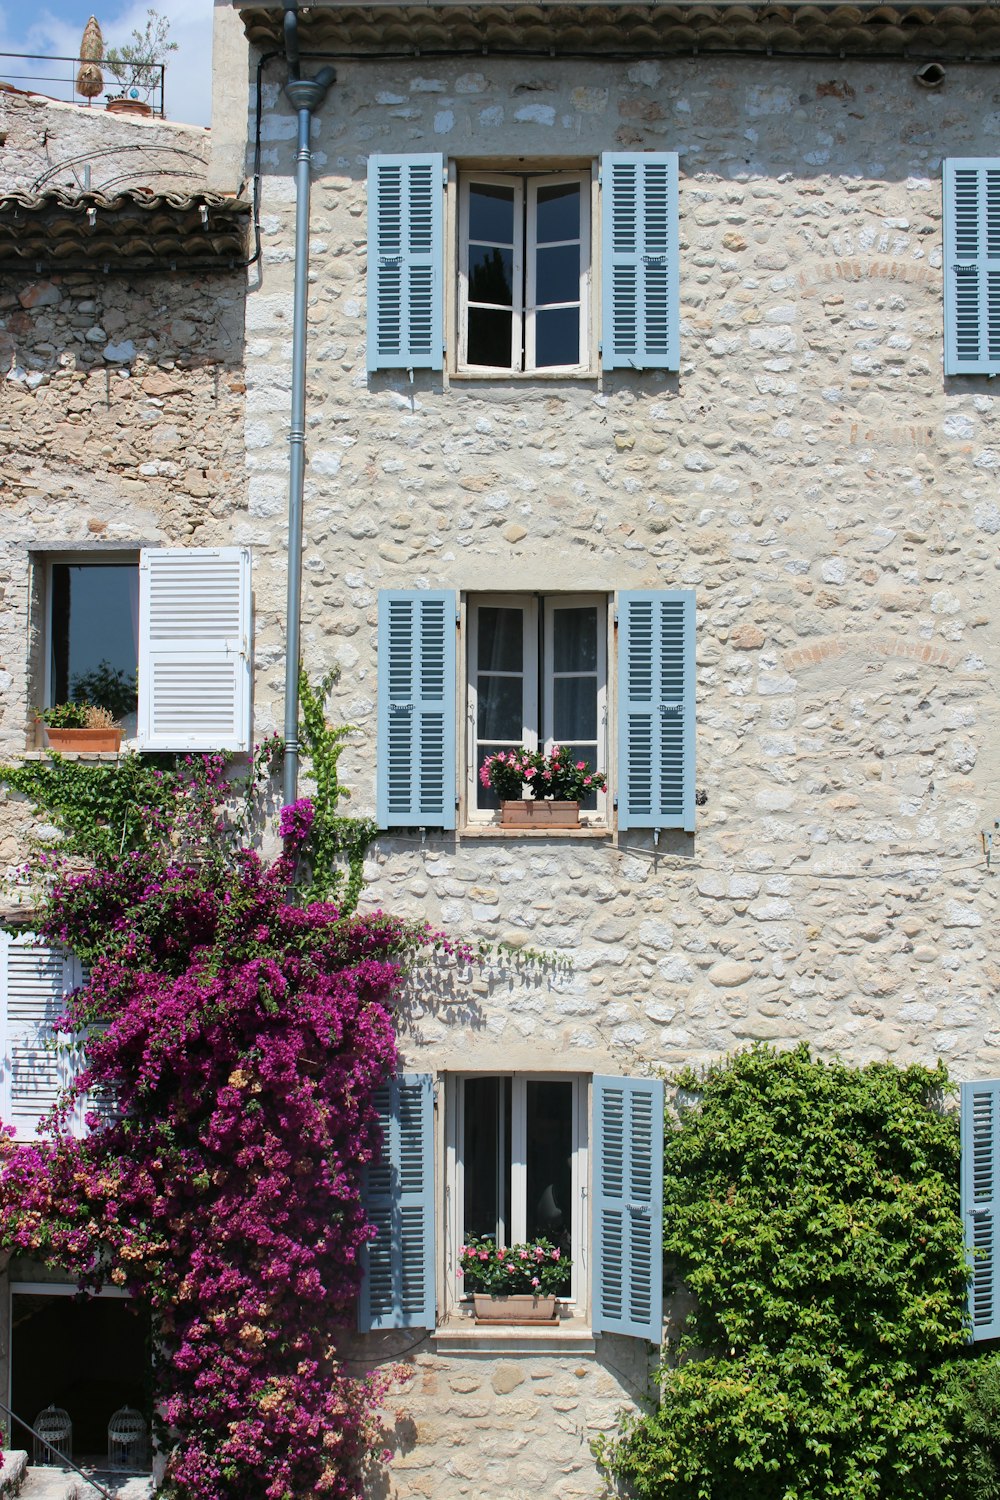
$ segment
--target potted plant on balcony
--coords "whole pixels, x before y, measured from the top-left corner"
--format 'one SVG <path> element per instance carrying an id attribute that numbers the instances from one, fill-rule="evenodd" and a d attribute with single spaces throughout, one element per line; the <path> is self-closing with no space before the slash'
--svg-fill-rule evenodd
<path id="1" fill-rule="evenodd" d="M 566 746 L 555 746 L 548 755 L 519 746 L 507 751 L 498 751 L 486 757 L 479 771 L 480 782 L 494 791 L 501 801 L 501 824 L 505 826 L 548 828 L 565 828 L 578 826 L 580 802 L 592 792 L 606 790 L 607 782 L 604 773 L 591 770 L 588 761 L 574 760 Z M 530 797 L 523 796 L 526 788 Z"/>
<path id="2" fill-rule="evenodd" d="M 48 747 L 56 752 L 96 753 L 120 750 L 122 730 L 110 710 L 87 703 L 68 702 L 44 709 L 39 716 L 45 728 Z"/>
<path id="3" fill-rule="evenodd" d="M 460 1272 L 465 1290 L 472 1293 L 477 1323 L 555 1323 L 557 1319 L 556 1297 L 568 1289 L 571 1260 L 551 1241 L 541 1238 L 532 1242 L 505 1247 L 495 1245 L 492 1241 L 471 1239 L 459 1248 Z"/>

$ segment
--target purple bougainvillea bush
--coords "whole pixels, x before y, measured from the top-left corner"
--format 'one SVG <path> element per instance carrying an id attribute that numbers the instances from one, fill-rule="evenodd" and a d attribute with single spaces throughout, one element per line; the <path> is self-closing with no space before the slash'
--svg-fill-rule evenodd
<path id="1" fill-rule="evenodd" d="M 53 884 L 38 933 L 76 952 L 89 968 L 88 983 L 68 1000 L 62 1028 L 89 1039 L 78 1087 L 95 1107 L 88 1138 L 73 1140 L 56 1119 L 45 1141 L 17 1144 L 5 1133 L 0 1148 L 0 1207 L 5 1245 L 72 1269 L 85 1287 L 109 1281 L 149 1305 L 154 1326 L 156 1396 L 168 1460 L 166 1493 L 190 1500 L 297 1500 L 308 1495 L 347 1497 L 360 1493 L 360 1471 L 379 1441 L 373 1418 L 396 1372 L 353 1379 L 337 1361 L 335 1329 L 354 1322 L 361 1247 L 371 1235 L 359 1198 L 360 1170 L 374 1151 L 372 1093 L 396 1066 L 393 1009 L 409 958 L 422 947 L 453 949 L 439 934 L 383 915 L 344 916 L 329 903 L 297 906 L 289 898 L 290 879 L 312 820 L 301 802 L 282 821 L 284 854 L 270 866 L 245 849 L 228 859 L 175 861 L 145 849 Z"/>

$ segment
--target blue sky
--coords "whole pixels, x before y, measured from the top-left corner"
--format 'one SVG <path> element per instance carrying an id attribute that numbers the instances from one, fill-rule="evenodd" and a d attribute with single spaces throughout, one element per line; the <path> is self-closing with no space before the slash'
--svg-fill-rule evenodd
<path id="1" fill-rule="evenodd" d="M 84 27 L 92 13 L 97 15 L 107 48 L 127 42 L 132 29 L 144 30 L 150 0 L 38 0 L 0 0 L 0 53 L 25 52 L 77 56 Z M 167 118 L 198 124 L 210 123 L 210 73 L 213 0 L 160 0 L 154 8 L 171 22 L 170 39 L 178 42 L 178 51 L 168 55 L 165 88 Z M 68 85 L 17 81 L 13 75 L 18 72 L 57 73 L 57 67 L 46 68 L 39 62 L 26 63 L 0 55 L 0 78 L 58 97 L 70 97 Z M 69 78 L 71 64 L 57 65 L 63 77 Z"/>

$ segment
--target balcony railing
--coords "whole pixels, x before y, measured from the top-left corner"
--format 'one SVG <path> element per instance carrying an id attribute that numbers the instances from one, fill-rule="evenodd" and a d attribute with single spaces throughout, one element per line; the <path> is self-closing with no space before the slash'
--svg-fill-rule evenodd
<path id="1" fill-rule="evenodd" d="M 81 108 L 122 108 L 115 100 L 131 100 L 133 104 L 148 104 L 151 113 L 163 117 L 165 64 L 152 61 L 141 65 L 151 82 L 120 85 L 111 74 L 106 63 L 81 58 L 43 54 L 0 52 L 0 92 L 6 84 L 16 91 L 78 104 Z M 101 70 L 104 86 L 98 95 L 89 100 L 77 92 L 76 83 L 80 68 L 84 66 Z"/>

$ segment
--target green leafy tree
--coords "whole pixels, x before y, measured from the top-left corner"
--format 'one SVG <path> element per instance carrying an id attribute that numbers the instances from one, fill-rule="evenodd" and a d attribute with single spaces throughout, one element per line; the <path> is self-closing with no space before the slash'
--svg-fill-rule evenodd
<path id="1" fill-rule="evenodd" d="M 964 1343 L 965 1258 L 959 1208 L 958 1117 L 943 1107 L 950 1086 L 945 1070 L 876 1063 L 860 1069 L 813 1059 L 805 1046 L 784 1053 L 757 1046 L 698 1077 L 689 1072 L 677 1079 L 688 1100 L 666 1138 L 664 1248 L 668 1264 L 697 1300 L 683 1336 L 662 1367 L 659 1408 L 624 1423 L 616 1441 L 598 1446 L 603 1462 L 642 1496 L 664 1500 L 957 1500 L 968 1493 L 956 1369 Z"/>
<path id="2" fill-rule="evenodd" d="M 134 29 L 131 33 L 131 40 L 120 47 L 107 50 L 104 59 L 104 67 L 126 91 L 134 90 L 148 100 L 160 83 L 160 66 L 168 54 L 177 50 L 179 44 L 169 40 L 170 20 L 149 7 L 144 30 Z"/>

